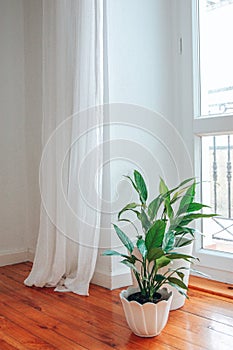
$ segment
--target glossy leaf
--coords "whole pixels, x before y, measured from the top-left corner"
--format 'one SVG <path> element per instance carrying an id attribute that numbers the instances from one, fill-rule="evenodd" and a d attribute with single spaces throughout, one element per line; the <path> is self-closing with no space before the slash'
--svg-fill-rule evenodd
<path id="1" fill-rule="evenodd" d="M 134 209 L 140 206 L 139 204 L 132 202 L 134 203 L 130 203 L 125 206 L 119 213 L 118 216 L 118 221 L 120 218 L 121 214 L 125 212 L 126 211 L 133 209 Z"/>
<path id="2" fill-rule="evenodd" d="M 194 202 L 189 204 L 188 204 L 181 209 L 178 213 L 178 215 L 180 215 L 184 213 L 189 213 L 201 210 L 203 208 L 208 208 L 210 207 L 201 203 L 198 203 Z"/>
<path id="3" fill-rule="evenodd" d="M 141 202 L 144 204 L 146 202 L 148 194 L 146 185 L 144 180 L 141 174 L 136 170 L 134 170 L 134 179 L 140 198 Z"/>
<path id="4" fill-rule="evenodd" d="M 192 214 L 188 214 L 181 217 L 179 217 L 179 224 L 180 226 L 187 225 L 194 220 L 202 218 L 209 218 L 214 217 L 217 215 L 215 214 L 206 214 L 198 213 L 194 213 Z"/>
<path id="5" fill-rule="evenodd" d="M 160 258 L 164 255 L 164 251 L 160 248 L 154 248 L 150 249 L 147 255 L 147 258 L 149 262 L 153 261 Z"/>
<path id="6" fill-rule="evenodd" d="M 185 290 L 178 286 L 178 285 L 168 281 L 169 285 L 170 285 L 177 289 L 177 290 L 180 294 L 184 296 L 188 299 L 189 299 L 188 295 L 186 294 Z"/>
<path id="7" fill-rule="evenodd" d="M 162 178 L 160 178 L 159 190 L 161 195 L 165 195 L 165 194 L 169 193 L 169 190 L 167 186 Z"/>
<path id="8" fill-rule="evenodd" d="M 175 236 L 173 231 L 169 231 L 165 233 L 163 241 L 162 248 L 166 253 L 173 249 L 175 244 Z"/>
<path id="9" fill-rule="evenodd" d="M 173 252 L 171 254 L 170 252 L 167 256 L 168 258 L 172 260 L 179 259 L 183 259 L 189 261 L 191 261 L 193 259 L 198 259 L 190 255 L 184 254 Z"/>
<path id="10" fill-rule="evenodd" d="M 144 210 L 142 209 L 141 213 L 138 213 L 137 216 L 138 218 L 141 222 L 142 227 L 146 233 L 151 226 L 151 223 L 148 218 Z"/>
<path id="11" fill-rule="evenodd" d="M 147 253 L 146 244 L 145 246 L 145 241 L 142 239 L 138 239 L 137 242 L 137 247 L 143 258 L 145 258 Z"/>
<path id="12" fill-rule="evenodd" d="M 106 250 L 101 254 L 104 256 L 114 256 L 112 255 L 122 256 L 122 254 L 116 251 L 112 250 Z"/>
<path id="13" fill-rule="evenodd" d="M 158 274 L 155 276 L 155 281 L 160 282 L 161 282 L 163 281 L 167 278 L 163 276 L 164 275 Z"/>
<path id="14" fill-rule="evenodd" d="M 123 257 L 127 259 L 131 259 L 131 257 L 124 254 L 122 254 L 114 250 L 105 250 L 102 254 L 102 256 L 119 256 Z M 133 260 L 136 261 L 136 258 Z"/>
<path id="15" fill-rule="evenodd" d="M 116 232 L 119 238 L 124 245 L 130 253 L 132 253 L 134 248 L 134 246 L 132 242 L 128 237 L 118 226 L 114 224 L 115 225 L 113 225 Z"/>
<path id="16" fill-rule="evenodd" d="M 180 202 L 179 208 L 177 214 L 178 215 L 180 215 L 184 209 L 185 208 L 191 204 L 193 202 L 195 194 L 196 183 L 194 182 L 187 190 L 183 197 L 182 198 Z"/>
<path id="17" fill-rule="evenodd" d="M 167 197 L 165 200 L 165 212 L 170 220 L 171 219 L 174 217 L 174 212 L 170 202 L 170 197 Z"/>
<path id="18" fill-rule="evenodd" d="M 156 269 L 159 269 L 168 265 L 171 261 L 167 256 L 162 256 L 162 257 L 156 260 Z"/>
<path id="19" fill-rule="evenodd" d="M 185 275 L 184 274 L 184 273 L 180 271 L 176 271 L 177 275 L 179 276 L 181 280 L 183 280 Z"/>
<path id="20" fill-rule="evenodd" d="M 157 215 L 159 209 L 163 200 L 160 194 L 158 197 L 157 197 L 149 204 L 148 209 L 148 214 L 151 221 L 153 221 Z"/>
<path id="21" fill-rule="evenodd" d="M 201 203 L 194 202 L 190 204 L 187 209 L 187 212 L 193 212 L 201 210 L 203 208 L 211 208 L 207 205 L 205 205 Z"/>
<path id="22" fill-rule="evenodd" d="M 187 179 L 186 179 L 183 181 L 177 186 L 169 191 L 171 193 L 175 192 L 176 190 L 180 189 L 180 192 L 181 194 L 184 189 L 182 189 L 183 186 L 192 181 L 194 181 L 195 178 L 189 178 Z"/>
<path id="23" fill-rule="evenodd" d="M 183 247 L 188 245 L 192 243 L 193 242 L 193 238 L 191 239 L 187 240 L 189 239 L 187 239 L 182 242 L 182 239 L 181 242 L 176 245 L 176 247 Z"/>
<path id="24" fill-rule="evenodd" d="M 137 269 L 134 264 L 133 264 L 126 259 L 124 260 L 123 260 L 120 262 L 136 272 L 139 273 Z"/>
<path id="25" fill-rule="evenodd" d="M 124 177 L 128 179 L 136 191 L 138 192 L 137 186 L 136 185 L 130 176 L 124 175 Z"/>
<path id="26" fill-rule="evenodd" d="M 188 289 L 184 282 L 181 280 L 175 277 L 168 277 L 168 281 L 174 284 L 175 285 L 179 286 L 181 288 L 186 290 Z"/>
<path id="27" fill-rule="evenodd" d="M 146 235 L 145 243 L 147 248 L 148 252 L 153 248 L 157 248 L 162 247 L 163 240 L 166 226 L 165 222 L 162 220 L 157 220 L 151 227 L 148 231 Z"/>

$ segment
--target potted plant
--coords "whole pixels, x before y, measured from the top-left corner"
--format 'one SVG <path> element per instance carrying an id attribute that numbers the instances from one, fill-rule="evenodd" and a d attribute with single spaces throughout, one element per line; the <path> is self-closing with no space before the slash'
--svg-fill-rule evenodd
<path id="1" fill-rule="evenodd" d="M 166 325 L 173 295 L 173 291 L 168 291 L 164 286 L 174 287 L 182 296 L 187 297 L 187 286 L 184 281 L 184 271 L 188 268 L 182 264 L 178 267 L 173 269 L 171 263 L 175 261 L 185 262 L 189 263 L 195 259 L 192 255 L 175 252 L 174 248 L 178 238 L 181 244 L 184 235 L 175 224 L 177 223 L 181 227 L 186 227 L 185 225 L 195 219 L 195 210 L 188 211 L 187 207 L 193 204 L 193 209 L 202 208 L 202 204 L 193 202 L 193 194 L 191 186 L 185 187 L 192 179 L 185 180 L 179 186 L 169 191 L 164 181 L 160 179 L 160 192 L 158 196 L 147 205 L 148 191 L 144 180 L 141 174 L 135 169 L 133 179 L 127 176 L 139 196 L 140 203 L 129 203 L 118 213 L 118 220 L 130 222 L 136 230 L 136 242 L 132 241 L 117 225 L 114 225 L 115 232 L 129 253 L 124 254 L 114 250 L 106 250 L 102 255 L 117 255 L 123 258 L 121 262 L 131 269 L 137 283 L 137 287 L 131 287 L 126 290 L 121 292 L 120 296 L 128 324 L 132 331 L 137 335 L 147 337 L 158 335 Z M 140 233 L 136 224 L 127 218 L 122 218 L 122 214 L 128 211 L 133 211 L 141 225 Z M 175 215 L 173 207 L 175 202 L 180 203 Z M 200 217 L 212 216 L 212 214 L 199 214 Z M 185 230 L 185 234 L 188 232 L 193 237 L 193 231 Z"/>

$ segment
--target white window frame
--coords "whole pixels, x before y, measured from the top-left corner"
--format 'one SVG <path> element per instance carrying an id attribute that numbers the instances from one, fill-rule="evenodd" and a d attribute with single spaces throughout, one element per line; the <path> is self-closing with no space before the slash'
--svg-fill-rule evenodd
<path id="1" fill-rule="evenodd" d="M 192 21 L 193 43 L 193 98 L 194 112 L 193 129 L 194 135 L 195 173 L 196 177 L 200 179 L 201 173 L 201 138 L 202 136 L 233 133 L 233 115 L 219 116 L 219 115 L 208 117 L 200 116 L 201 106 L 200 68 L 199 51 L 199 23 L 198 0 L 192 0 Z M 228 283 L 233 283 L 233 254 L 204 249 L 202 247 L 202 239 L 201 235 L 198 235 L 194 247 L 194 253 L 196 257 L 200 259 L 200 263 L 198 263 L 197 269 L 207 274 L 211 280 L 213 279 Z M 201 201 L 201 186 L 199 186 L 200 190 L 198 196 Z M 199 230 L 201 231 L 202 227 L 200 222 Z"/>

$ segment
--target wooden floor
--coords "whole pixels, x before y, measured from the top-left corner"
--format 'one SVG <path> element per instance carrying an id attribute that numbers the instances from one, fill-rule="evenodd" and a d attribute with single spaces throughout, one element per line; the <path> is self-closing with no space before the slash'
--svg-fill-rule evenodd
<path id="1" fill-rule="evenodd" d="M 109 291 L 94 285 L 90 286 L 90 297 L 84 297 L 69 293 L 57 293 L 49 288 L 40 289 L 24 287 L 23 282 L 31 267 L 29 263 L 0 267 L 0 350 L 23 349 L 45 349 L 50 350 L 55 349 L 64 350 L 81 349 L 102 350 L 113 349 L 153 349 L 157 350 L 168 349 L 198 350 L 202 349 L 217 350 L 233 349 L 233 300 L 229 297 L 213 295 L 201 290 L 191 289 L 189 293 L 190 298 L 182 309 L 170 312 L 169 320 L 166 327 L 158 337 L 150 338 L 141 338 L 133 335 L 127 326 L 119 299 L 119 290 Z"/>

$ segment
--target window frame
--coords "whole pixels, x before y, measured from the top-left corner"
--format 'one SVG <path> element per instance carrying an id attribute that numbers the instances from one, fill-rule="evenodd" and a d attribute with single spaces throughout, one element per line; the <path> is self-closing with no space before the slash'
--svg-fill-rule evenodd
<path id="1" fill-rule="evenodd" d="M 233 134 L 233 114 L 221 115 L 201 116 L 201 90 L 200 67 L 200 43 L 199 39 L 200 35 L 199 18 L 199 0 L 192 0 L 192 30 L 193 52 L 193 124 L 194 148 L 195 176 L 202 182 L 201 176 L 202 172 L 201 165 L 201 138 L 205 136 L 223 134 Z M 202 246 L 202 236 L 198 235 L 194 245 L 194 255 L 201 260 L 198 264 L 197 269 L 209 275 L 209 278 L 232 284 L 233 278 L 233 254 L 217 251 L 204 249 Z M 202 200 L 201 196 L 202 190 L 200 185 L 197 194 L 199 200 Z M 200 222 L 196 228 L 202 232 L 202 223 Z"/>

